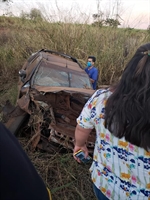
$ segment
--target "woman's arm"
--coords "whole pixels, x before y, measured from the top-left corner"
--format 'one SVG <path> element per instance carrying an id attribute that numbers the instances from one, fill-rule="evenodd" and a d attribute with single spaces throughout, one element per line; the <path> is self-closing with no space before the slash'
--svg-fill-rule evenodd
<path id="1" fill-rule="evenodd" d="M 75 153 L 79 150 L 82 150 L 85 154 L 85 159 L 88 155 L 88 150 L 86 146 L 86 142 L 88 138 L 90 133 L 92 130 L 93 129 L 87 129 L 80 127 L 82 126 L 77 125 L 75 131 L 75 145 L 73 153 Z M 74 156 L 75 159 L 79 162 L 81 161 Z"/>
<path id="2" fill-rule="evenodd" d="M 90 133 L 93 129 L 95 127 L 94 120 L 96 116 L 96 110 L 95 108 L 97 100 L 95 98 L 100 92 L 98 89 L 87 102 L 82 110 L 82 111 L 78 118 L 77 119 L 77 125 L 75 131 L 75 145 L 73 153 L 75 153 L 80 150 L 82 150 L 85 154 L 85 159 L 88 155 L 88 150 L 86 146 L 86 143 L 88 139 Z M 79 163 L 79 158 L 78 160 L 74 155 L 74 157 Z"/>
<path id="3" fill-rule="evenodd" d="M 90 133 L 92 130 L 93 129 L 87 129 L 83 128 L 77 124 L 75 131 L 75 145 L 80 147 L 84 146 L 88 138 Z"/>

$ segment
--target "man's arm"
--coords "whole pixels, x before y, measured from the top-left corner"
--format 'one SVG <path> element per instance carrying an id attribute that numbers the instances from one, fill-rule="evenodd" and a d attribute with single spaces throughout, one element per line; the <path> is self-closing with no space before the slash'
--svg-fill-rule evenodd
<path id="1" fill-rule="evenodd" d="M 91 83 L 93 83 L 97 80 L 93 80 L 91 77 L 90 79 Z"/>
<path id="2" fill-rule="evenodd" d="M 95 69 L 90 79 L 93 84 L 98 78 L 98 71 L 95 67 Z"/>

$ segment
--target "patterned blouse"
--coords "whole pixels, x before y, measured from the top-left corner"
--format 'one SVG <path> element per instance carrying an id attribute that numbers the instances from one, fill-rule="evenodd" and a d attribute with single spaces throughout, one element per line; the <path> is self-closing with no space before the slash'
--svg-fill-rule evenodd
<path id="1" fill-rule="evenodd" d="M 111 134 L 104 126 L 104 114 L 106 102 L 111 93 L 108 88 L 107 90 L 97 90 L 85 105 L 80 115 L 77 119 L 77 123 L 82 127 L 88 129 L 96 128 L 96 139 L 92 165 L 90 169 L 92 180 L 98 189 L 99 189 L 103 192 L 108 199 L 115 200 L 130 200 L 150 200 L 150 152 L 146 152 L 143 148 L 140 148 L 128 142 L 123 138 L 120 139 Z"/>

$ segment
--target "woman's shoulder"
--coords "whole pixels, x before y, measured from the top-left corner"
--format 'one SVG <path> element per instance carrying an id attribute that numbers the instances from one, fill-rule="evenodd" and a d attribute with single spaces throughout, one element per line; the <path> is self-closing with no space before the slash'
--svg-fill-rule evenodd
<path id="1" fill-rule="evenodd" d="M 105 88 L 107 89 L 99 89 L 94 93 L 93 97 L 95 98 L 99 97 L 103 98 L 104 97 L 108 98 L 112 93 L 110 90 L 110 88 Z"/>
<path id="2" fill-rule="evenodd" d="M 94 94 L 92 96 L 88 101 L 86 104 L 87 107 L 90 103 L 90 106 L 91 108 L 99 106 L 104 106 L 105 104 L 105 103 L 111 94 L 111 90 L 110 92 L 109 88 L 107 89 L 100 89 L 96 90 Z"/>

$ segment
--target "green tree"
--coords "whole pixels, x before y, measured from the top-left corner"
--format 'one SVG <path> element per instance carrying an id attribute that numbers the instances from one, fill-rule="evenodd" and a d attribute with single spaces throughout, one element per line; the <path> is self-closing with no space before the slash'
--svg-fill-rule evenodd
<path id="1" fill-rule="evenodd" d="M 94 22 L 93 21 L 92 25 L 102 27 L 103 26 L 105 21 L 103 17 L 104 14 L 101 12 L 97 13 L 99 14 L 94 14 L 92 15 Z"/>
<path id="2" fill-rule="evenodd" d="M 29 14 L 29 18 L 32 20 L 43 20 L 44 18 L 40 10 L 35 8 L 31 9 L 31 10 Z"/>
<path id="3" fill-rule="evenodd" d="M 113 27 L 119 27 L 117 26 L 121 25 L 118 19 L 108 18 L 105 20 L 105 25 L 107 25 Z"/>

